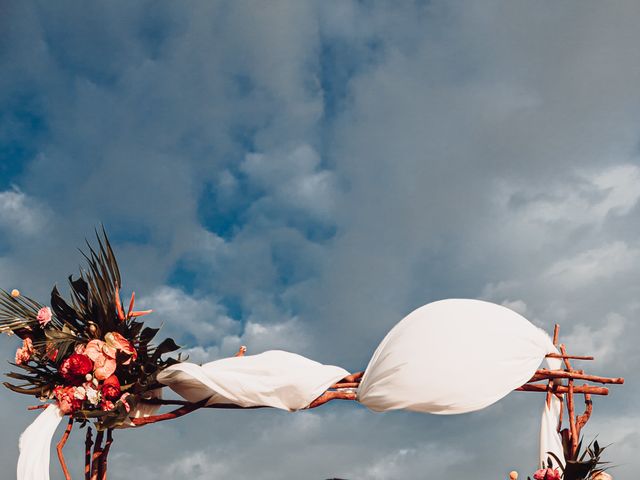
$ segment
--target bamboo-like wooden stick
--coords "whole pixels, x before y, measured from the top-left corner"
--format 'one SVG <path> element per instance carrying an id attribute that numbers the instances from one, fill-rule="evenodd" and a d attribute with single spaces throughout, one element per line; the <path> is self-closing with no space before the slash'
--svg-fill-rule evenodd
<path id="1" fill-rule="evenodd" d="M 349 388 L 357 388 L 360 384 L 360 382 L 346 382 L 342 383 L 337 383 L 331 386 L 330 389 Z"/>
<path id="2" fill-rule="evenodd" d="M 557 346 L 559 334 L 559 328 L 560 328 L 559 324 L 555 324 L 554 326 L 553 339 L 553 346 Z M 550 388 L 547 392 L 546 397 L 546 404 L 547 408 L 550 408 L 551 400 L 551 390 Z M 554 383 L 554 382 L 553 378 L 549 378 L 548 385 L 548 387 L 552 387 Z"/>
<path id="3" fill-rule="evenodd" d="M 588 394 L 584 394 L 585 408 L 584 413 L 577 418 L 577 423 L 578 435 L 582 429 L 586 424 L 592 414 L 593 404 L 591 397 L 591 395 L 587 393 Z"/>
<path id="4" fill-rule="evenodd" d="M 624 378 L 613 378 L 590 375 L 576 372 L 568 372 L 564 370 L 560 370 L 538 369 L 530 381 L 537 381 L 554 378 L 563 378 L 581 380 L 585 380 L 598 383 L 609 384 L 624 384 Z"/>
<path id="5" fill-rule="evenodd" d="M 576 421 L 575 417 L 574 394 L 574 379 L 569 379 L 568 383 L 567 406 L 569 420 L 570 424 L 571 442 L 571 454 L 570 458 L 575 459 L 577 450 L 578 440 L 578 434 Z"/>
<path id="6" fill-rule="evenodd" d="M 100 460 L 100 472 L 99 476 L 100 480 L 107 480 L 107 460 L 110 449 L 113 442 L 113 437 L 112 435 L 113 429 L 111 428 L 107 430 L 107 436 L 105 444 Z"/>
<path id="7" fill-rule="evenodd" d="M 102 445 L 104 434 L 104 430 L 98 430 L 96 435 L 94 447 L 91 462 L 91 473 L 90 480 L 98 480 L 100 462 L 100 458 L 102 454 Z"/>
<path id="8" fill-rule="evenodd" d="M 570 431 L 570 459 L 575 459 L 577 453 L 578 439 L 578 433 L 575 415 L 574 394 L 574 378 L 569 378 L 568 383 L 567 404 L 567 408 Z M 560 350 L 563 356 L 563 361 L 568 372 L 575 373 L 572 368 L 571 364 L 568 357 L 565 345 L 561 343 Z"/>
<path id="9" fill-rule="evenodd" d="M 205 406 L 207 399 L 205 399 L 199 402 L 187 404 L 178 409 L 168 413 L 151 416 L 148 417 L 136 418 L 131 419 L 132 423 L 137 426 L 145 425 L 161 421 L 173 419 L 181 417 Z"/>
<path id="10" fill-rule="evenodd" d="M 312 402 L 307 408 L 310 409 L 315 408 L 328 402 L 329 401 L 338 399 L 347 400 L 356 400 L 356 392 L 340 391 L 326 391 Z"/>
<path id="11" fill-rule="evenodd" d="M 587 356 L 569 355 L 553 353 L 548 353 L 545 357 L 552 358 L 568 359 L 585 360 L 594 360 L 594 356 Z"/>
<path id="12" fill-rule="evenodd" d="M 60 464 L 64 475 L 66 480 L 72 480 L 68 470 L 64 457 L 63 453 L 63 449 L 68 439 L 73 426 L 74 419 L 70 417 L 67 426 L 63 435 L 61 439 L 57 445 L 57 453 Z"/>
<path id="13" fill-rule="evenodd" d="M 605 396 L 609 394 L 609 389 L 605 387 L 585 386 L 574 386 L 574 393 L 588 393 L 594 395 L 603 395 Z M 549 388 L 546 384 L 527 383 L 515 389 L 515 391 L 547 392 Z M 561 394 L 568 393 L 568 386 L 555 385 L 551 388 L 552 392 Z"/>
<path id="14" fill-rule="evenodd" d="M 91 427 L 87 424 L 87 430 L 85 442 L 85 480 L 90 480 L 91 472 L 91 448 L 93 444 L 92 437 L 92 431 Z"/>

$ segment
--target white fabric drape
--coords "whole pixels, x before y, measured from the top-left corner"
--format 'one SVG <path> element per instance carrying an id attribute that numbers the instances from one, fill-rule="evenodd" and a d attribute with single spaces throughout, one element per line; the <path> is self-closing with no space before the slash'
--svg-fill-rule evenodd
<path id="1" fill-rule="evenodd" d="M 544 403 L 541 423 L 540 436 L 540 440 L 539 465 L 545 466 L 548 458 L 550 458 L 554 467 L 559 467 L 558 463 L 548 452 L 555 454 L 561 461 L 563 465 L 566 464 L 561 437 L 558 431 L 559 422 L 562 406 L 562 402 L 553 394 L 549 407 Z M 550 369 L 560 369 L 562 362 L 560 359 L 548 358 L 546 360 L 547 364 Z"/>
<path id="2" fill-rule="evenodd" d="M 512 310 L 489 302 L 466 299 L 449 299 L 428 304 L 412 312 L 392 329 L 377 348 L 367 367 L 358 390 L 358 400 L 370 409 L 378 412 L 399 409 L 438 414 L 454 414 L 478 410 L 492 404 L 529 380 L 540 365 L 546 354 L 555 350 L 551 340 L 546 333 Z"/>
<path id="3" fill-rule="evenodd" d="M 49 471 L 51 440 L 59 424 L 63 417 L 63 414 L 57 405 L 49 405 L 27 428 L 20 437 L 19 442 L 19 457 L 17 467 L 17 480 L 49 480 Z"/>
<path id="4" fill-rule="evenodd" d="M 171 366 L 161 372 L 158 376 L 158 381 L 169 387 L 188 401 L 195 402 L 208 399 L 208 404 L 235 404 L 243 407 L 266 406 L 292 411 L 298 410 L 306 407 L 329 387 L 350 373 L 337 366 L 324 365 L 299 355 L 283 351 L 276 350 L 253 355 L 220 359 L 200 366 L 190 363 L 182 363 Z"/>

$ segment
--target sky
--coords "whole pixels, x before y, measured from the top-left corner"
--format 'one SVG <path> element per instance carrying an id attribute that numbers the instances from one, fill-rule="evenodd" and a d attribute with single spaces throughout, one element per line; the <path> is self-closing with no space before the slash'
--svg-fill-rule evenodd
<path id="1" fill-rule="evenodd" d="M 247 344 L 249 354 L 280 348 L 355 371 L 365 367 L 375 347 L 393 325 L 416 307 L 446 297 L 478 298 L 509 306 L 549 332 L 560 322 L 561 340 L 576 354 L 595 354 L 590 373 L 626 377 L 626 384 L 595 400 L 594 415 L 583 434 L 610 446 L 606 453 L 616 479 L 634 478 L 639 468 L 640 418 L 637 407 L 640 324 L 640 68 L 639 2 L 401 1 L 115 1 L 93 3 L 2 0 L 0 12 L 0 288 L 20 290 L 46 304 L 53 283 L 63 286 L 82 263 L 77 249 L 104 223 L 122 266 L 125 296 L 134 289 L 141 305 L 156 310 L 149 321 L 184 346 L 192 361 L 203 362 L 226 356 Z M 295 414 L 273 411 L 207 411 L 133 431 L 118 432 L 110 458 L 110 478 L 350 479 L 503 478 L 514 468 L 525 475 L 534 471 L 542 396 L 515 392 L 482 412 L 444 417 L 402 412 L 375 414 L 349 401 Z M 36 415 L 24 409 L 35 400 L 0 390 L 0 417 L 3 427 L 0 465 L 5 472 L 15 469 L 18 436 Z M 71 467 L 80 472 L 82 435 L 75 431 L 66 447 Z M 0 354 L 10 361 L 17 346 L 15 338 L 1 338 Z M 63 478 L 54 464 L 52 479 Z"/>

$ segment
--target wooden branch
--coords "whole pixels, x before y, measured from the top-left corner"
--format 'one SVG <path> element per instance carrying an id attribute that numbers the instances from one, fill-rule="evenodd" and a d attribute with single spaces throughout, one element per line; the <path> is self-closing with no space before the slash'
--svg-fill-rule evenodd
<path id="1" fill-rule="evenodd" d="M 331 388 L 329 389 L 349 388 L 356 388 L 361 384 L 358 382 L 345 382 L 343 383 L 337 383 L 328 388 Z"/>
<path id="2" fill-rule="evenodd" d="M 348 383 L 351 382 L 360 382 L 364 374 L 364 371 L 360 371 L 349 375 L 345 377 L 340 381 L 343 382 Z"/>
<path id="3" fill-rule="evenodd" d="M 574 393 L 588 393 L 594 395 L 608 395 L 609 391 L 607 387 L 584 386 L 574 386 Z M 527 383 L 515 389 L 515 391 L 547 392 L 549 389 L 548 385 L 543 384 Z M 561 394 L 568 393 L 568 387 L 560 385 L 555 385 L 550 388 L 552 392 Z"/>
<path id="4" fill-rule="evenodd" d="M 153 398 L 149 399 L 144 399 L 139 402 L 154 405 L 176 405 L 189 406 L 194 404 L 188 401 L 175 399 L 166 399 Z M 244 407 L 239 405 L 233 404 L 208 404 L 210 405 L 205 405 L 199 408 L 218 409 L 250 409 L 269 408 L 273 408 L 268 406 L 260 406 Z"/>
<path id="5" fill-rule="evenodd" d="M 98 480 L 100 462 L 100 458 L 102 454 L 102 444 L 104 433 L 102 430 L 98 430 L 96 436 L 91 462 L 91 473 L 90 480 Z"/>
<path id="6" fill-rule="evenodd" d="M 27 410 L 32 411 L 41 409 L 45 409 L 51 404 L 43 404 L 39 405 L 36 405 L 27 407 Z"/>
<path id="7" fill-rule="evenodd" d="M 186 404 L 182 407 L 171 412 L 163 414 L 139 418 L 132 418 L 131 420 L 134 425 L 140 426 L 181 417 L 205 406 L 207 399 L 205 399 L 199 402 Z"/>
<path id="8" fill-rule="evenodd" d="M 578 440 L 578 434 L 575 416 L 574 397 L 574 379 L 569 379 L 568 383 L 567 406 L 570 428 L 571 438 L 570 436 L 571 444 L 571 452 L 570 459 L 575 459 L 577 450 Z"/>
<path id="9" fill-rule="evenodd" d="M 107 430 L 107 437 L 100 461 L 100 472 L 99 476 L 100 480 L 107 480 L 107 460 L 110 448 L 113 442 L 113 437 L 112 435 L 113 429 L 111 428 Z"/>
<path id="10" fill-rule="evenodd" d="M 332 400 L 338 399 L 349 400 L 356 400 L 356 393 L 347 391 L 327 391 L 311 402 L 307 409 L 315 408 L 328 402 Z"/>
<path id="11" fill-rule="evenodd" d="M 57 452 L 58 458 L 60 463 L 66 480 L 72 480 L 68 470 L 64 457 L 62 450 L 66 443 L 72 429 L 74 420 L 73 418 L 69 418 L 68 424 L 62 437 L 60 441 L 57 445 Z"/>
<path id="12" fill-rule="evenodd" d="M 613 378 L 590 375 L 576 372 L 568 372 L 564 370 L 560 370 L 538 369 L 530 381 L 537 381 L 554 378 L 561 378 L 585 380 L 598 383 L 609 384 L 624 384 L 624 378 Z"/>
<path id="13" fill-rule="evenodd" d="M 555 324 L 554 326 L 553 341 L 553 346 L 557 346 L 559 334 L 559 328 L 560 328 L 559 324 Z M 549 388 L 546 395 L 546 404 L 547 408 L 550 408 L 551 402 L 551 389 Z M 552 387 L 554 383 L 553 379 L 549 377 L 548 386 L 548 387 Z"/>
<path id="14" fill-rule="evenodd" d="M 549 353 L 544 357 L 551 358 L 569 359 L 584 360 L 594 360 L 594 356 L 586 356 L 568 355 L 553 353 Z"/>
<path id="15" fill-rule="evenodd" d="M 577 423 L 578 435 L 582 429 L 586 424 L 592 414 L 593 404 L 591 397 L 591 395 L 587 393 L 588 394 L 584 394 L 585 410 L 583 414 L 579 416 L 577 420 Z"/>
<path id="16" fill-rule="evenodd" d="M 85 442 L 85 480 L 90 480 L 91 472 L 91 448 L 93 444 L 92 437 L 92 431 L 91 427 L 87 424 L 87 430 Z"/>

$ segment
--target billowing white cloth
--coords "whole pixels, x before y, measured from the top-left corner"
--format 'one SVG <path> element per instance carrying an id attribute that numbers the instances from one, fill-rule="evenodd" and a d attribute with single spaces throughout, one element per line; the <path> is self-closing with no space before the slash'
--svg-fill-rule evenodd
<path id="1" fill-rule="evenodd" d="M 467 299 L 449 299 L 428 304 L 412 312 L 392 329 L 377 348 L 367 367 L 358 390 L 358 400 L 373 411 L 402 409 L 439 414 L 455 414 L 478 410 L 492 404 L 529 380 L 540 365 L 546 354 L 555 350 L 551 340 L 546 333 L 512 310 L 489 302 Z"/>
<path id="2" fill-rule="evenodd" d="M 17 467 L 17 480 L 49 480 L 49 471 L 51 440 L 59 424 L 63 417 L 62 411 L 55 405 L 49 405 L 27 428 L 20 437 L 19 442 L 19 457 Z"/>
<path id="3" fill-rule="evenodd" d="M 292 411 L 307 407 L 310 403 L 332 385 L 350 373 L 337 366 L 324 365 L 294 353 L 276 350 L 253 355 L 220 359 L 200 366 L 192 363 L 179 363 L 164 369 L 157 377 L 159 382 L 169 387 L 188 401 L 195 402 L 208 399 L 207 404 L 232 404 L 244 407 L 267 406 Z"/>
<path id="4" fill-rule="evenodd" d="M 563 466 L 566 462 L 562 445 L 561 437 L 558 431 L 559 422 L 562 406 L 562 402 L 554 395 L 552 395 L 550 404 L 548 407 L 545 400 L 542 416 L 540 434 L 540 460 L 539 464 L 546 467 L 547 458 L 551 458 L 554 467 L 559 467 L 558 462 L 547 452 L 552 452 L 562 462 Z M 560 369 L 562 361 L 560 359 L 546 358 L 547 364 L 550 369 Z"/>
<path id="5" fill-rule="evenodd" d="M 546 466 L 548 457 L 555 468 L 559 467 L 558 462 L 547 452 L 551 452 L 557 456 L 564 466 L 565 462 L 561 438 L 557 430 L 562 403 L 554 394 L 548 407 L 545 401 L 543 410 L 540 434 L 540 460 L 539 465 Z"/>

